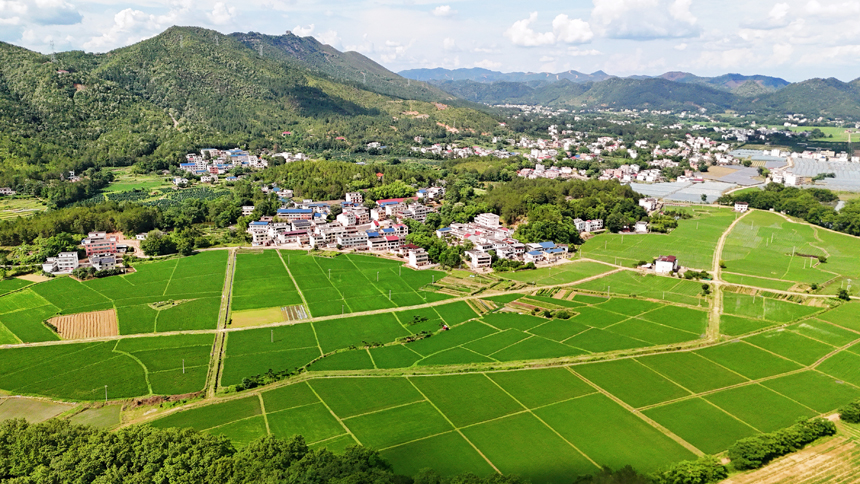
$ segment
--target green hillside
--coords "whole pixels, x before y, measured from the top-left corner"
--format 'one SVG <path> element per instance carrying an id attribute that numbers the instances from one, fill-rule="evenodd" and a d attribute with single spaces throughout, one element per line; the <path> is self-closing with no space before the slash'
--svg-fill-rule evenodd
<path id="1" fill-rule="evenodd" d="M 340 53 L 315 41 L 291 36 L 272 37 L 247 34 L 270 43 L 260 51 L 240 40 L 238 35 L 230 36 L 202 28 L 173 27 L 153 38 L 103 54 L 72 52 L 58 54 L 54 64 L 48 56 L 0 42 L 0 186 L 18 186 L 30 178 L 49 185 L 71 170 L 80 172 L 90 167 L 140 165 L 146 170 L 163 169 L 180 161 L 183 154 L 205 146 L 285 149 L 299 151 L 358 150 L 371 140 L 391 145 L 411 142 L 413 136 L 445 139 L 445 125 L 485 132 L 498 125 L 496 118 L 467 104 L 431 87 L 401 78 L 357 53 Z M 374 90 L 347 78 L 366 71 Z M 322 65 L 319 55 L 329 59 L 332 69 L 310 67 Z M 301 55 L 289 56 L 287 45 L 294 45 Z M 293 131 L 292 137 L 281 137 L 283 131 Z M 443 99 L 445 106 L 426 101 Z"/>
<path id="2" fill-rule="evenodd" d="M 302 67 L 318 74 L 323 74 L 340 83 L 349 84 L 362 89 L 398 98 L 431 101 L 453 100 L 452 96 L 433 86 L 422 82 L 408 80 L 394 73 L 363 55 L 354 51 L 342 52 L 311 37 L 300 37 L 290 33 L 279 36 L 268 35 L 255 32 L 234 33 L 230 36 L 264 57 L 279 60 L 298 67 Z"/>

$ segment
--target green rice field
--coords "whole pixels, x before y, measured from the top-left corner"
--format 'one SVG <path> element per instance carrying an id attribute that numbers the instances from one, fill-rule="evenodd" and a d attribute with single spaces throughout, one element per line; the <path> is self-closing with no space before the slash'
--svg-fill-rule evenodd
<path id="1" fill-rule="evenodd" d="M 323 257 L 300 251 L 239 250 L 232 266 L 227 251 L 209 251 L 195 256 L 137 263 L 132 274 L 82 282 L 64 276 L 41 283 L 0 280 L 0 419 L 32 411 L 35 422 L 67 411 L 70 405 L 8 395 L 91 402 L 112 400 L 111 405 L 64 414 L 73 421 L 108 428 L 129 420 L 118 402 L 133 397 L 188 394 L 203 390 L 217 376 L 216 396 L 192 401 L 179 408 L 149 413 L 144 421 L 157 428 L 181 427 L 226 437 L 238 449 L 265 435 L 285 438 L 301 434 L 310 447 L 339 453 L 355 443 L 378 450 L 398 474 L 413 476 L 428 466 L 443 475 L 510 473 L 539 484 L 567 484 L 606 465 L 614 469 L 629 465 L 645 473 L 700 454 L 721 454 L 737 440 L 792 425 L 798 418 L 829 414 L 860 396 L 860 303 L 827 297 L 860 276 L 859 245 L 854 238 L 786 220 L 777 214 L 752 211 L 727 235 L 722 285 L 615 268 L 662 255 L 676 255 L 684 266 L 712 271 L 714 246 L 738 215 L 728 209 L 694 207 L 694 216 L 670 234 L 599 234 L 584 245 L 584 257 L 549 269 L 477 276 L 461 296 L 433 292 L 445 272 L 408 270 L 399 261 L 354 254 Z M 121 336 L 80 342 L 63 342 L 43 321 L 56 315 L 73 314 L 115 308 Z M 213 348 L 223 303 L 230 300 L 229 310 L 276 314 L 284 306 L 303 306 L 309 319 L 225 326 L 223 353 Z M 269 385 L 238 391 L 245 379 L 290 371 L 299 373 Z M 232 287 L 223 290 L 228 266 L 235 268 Z"/>

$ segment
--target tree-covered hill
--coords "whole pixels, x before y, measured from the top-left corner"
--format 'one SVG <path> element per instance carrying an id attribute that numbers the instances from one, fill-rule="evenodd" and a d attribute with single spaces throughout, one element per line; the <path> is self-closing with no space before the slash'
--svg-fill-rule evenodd
<path id="1" fill-rule="evenodd" d="M 264 57 L 276 59 L 298 67 L 302 67 L 312 72 L 331 77 L 334 81 L 355 86 L 362 89 L 397 98 L 430 101 L 453 101 L 454 97 L 431 85 L 401 77 L 363 55 L 352 51 L 342 52 L 311 37 L 302 37 L 289 33 L 277 37 L 250 31 L 249 33 L 234 33 L 230 35 Z"/>
<path id="2" fill-rule="evenodd" d="M 860 81 L 845 83 L 835 79 L 814 79 L 777 88 L 779 83 L 769 79 L 756 79 L 764 76 L 741 76 L 727 75 L 720 78 L 702 78 L 692 80 L 655 78 L 610 78 L 601 82 L 579 83 L 564 79 L 556 82 L 536 85 L 520 82 L 500 82 L 486 83 L 469 80 L 433 81 L 446 92 L 474 101 L 492 104 L 513 103 L 540 104 L 558 107 L 575 107 L 633 109 L 695 109 L 703 107 L 712 110 L 734 109 L 738 111 L 765 114 L 798 113 L 816 117 L 860 119 Z M 748 77 L 740 86 L 734 84 Z"/>
<path id="3" fill-rule="evenodd" d="M 0 186 L 19 186 L 29 179 L 50 185 L 72 170 L 79 172 L 91 167 L 139 164 L 146 170 L 166 168 L 179 162 L 183 154 L 206 146 L 284 149 L 297 151 L 362 150 L 369 140 L 389 145 L 408 145 L 414 136 L 446 139 L 445 124 L 485 133 L 498 126 L 498 119 L 458 99 L 445 105 L 414 99 L 424 88 L 427 100 L 436 95 L 416 83 L 400 78 L 356 53 L 341 54 L 330 48 L 323 49 L 330 59 L 340 59 L 338 68 L 330 72 L 311 68 L 311 60 L 273 54 L 278 37 L 269 38 L 273 45 L 261 53 L 237 38 L 201 28 L 173 27 L 153 38 L 103 54 L 91 54 L 77 51 L 58 54 L 55 63 L 47 56 L 5 43 L 0 44 Z M 372 79 L 391 79 L 384 89 L 371 90 L 352 80 L 338 80 L 338 75 L 355 75 L 355 70 L 373 72 Z M 291 131 L 293 136 L 282 138 L 282 131 Z M 450 96 L 433 89 L 441 97 Z"/>

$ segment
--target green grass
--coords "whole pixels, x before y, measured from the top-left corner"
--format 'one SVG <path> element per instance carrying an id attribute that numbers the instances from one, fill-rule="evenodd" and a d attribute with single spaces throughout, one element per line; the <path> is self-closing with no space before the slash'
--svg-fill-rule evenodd
<path id="1" fill-rule="evenodd" d="M 158 312 L 155 328 L 157 332 L 169 332 L 212 329 L 216 329 L 221 303 L 221 297 L 208 297 L 183 303 L 177 306 Z"/>
<path id="2" fill-rule="evenodd" d="M 571 367 L 574 371 L 633 407 L 641 407 L 655 404 L 689 395 L 689 392 L 645 366 L 632 359 L 625 359 Z"/>
<path id="3" fill-rule="evenodd" d="M 585 307 L 576 309 L 579 314 L 570 320 L 582 324 L 589 326 L 602 329 L 622 321 L 628 319 L 628 316 L 612 312 L 596 307 Z"/>
<path id="4" fill-rule="evenodd" d="M 566 369 L 562 368 L 551 368 L 553 369 L 527 370 L 488 373 L 487 376 L 514 398 L 530 409 L 548 405 L 593 393 L 595 389 Z"/>
<path id="5" fill-rule="evenodd" d="M 829 358 L 816 368 L 818 371 L 860 387 L 860 355 L 847 351 L 843 351 Z"/>
<path id="6" fill-rule="evenodd" d="M 617 469 L 630 464 L 639 472 L 650 472 L 656 469 L 681 460 L 691 460 L 696 457 L 689 451 L 617 404 L 602 394 L 595 394 L 535 410 L 536 415 L 557 431 L 567 440 L 600 465 Z"/>
<path id="7" fill-rule="evenodd" d="M 74 405 L 27 398 L 7 398 L 5 399 L 0 399 L 0 421 L 8 419 L 22 418 L 31 423 L 37 423 L 54 417 L 62 413 L 71 409 Z"/>
<path id="8" fill-rule="evenodd" d="M 221 385 L 227 386 L 241 383 L 242 379 L 247 377 L 264 374 L 271 370 L 275 372 L 303 367 L 321 355 L 319 348 L 315 347 L 292 349 L 276 350 L 264 353 L 259 353 L 239 355 L 227 356 L 224 361 L 224 368 L 221 380 Z"/>
<path id="9" fill-rule="evenodd" d="M 0 296 L 7 294 L 12 291 L 25 287 L 32 284 L 32 282 L 21 279 L 15 278 L 11 278 L 9 279 L 4 279 L 0 280 Z"/>
<path id="10" fill-rule="evenodd" d="M 832 411 L 860 397 L 860 389 L 856 386 L 840 381 L 815 371 L 808 371 L 761 382 L 762 385 L 783 395 L 820 413 Z"/>
<path id="11" fill-rule="evenodd" d="M 557 285 L 570 283 L 607 272 L 613 269 L 612 267 L 602 264 L 589 261 L 575 261 L 573 262 L 559 265 L 552 268 L 545 268 L 515 272 L 505 272 L 497 273 L 500 277 L 520 282 L 532 283 L 533 282 L 538 285 Z"/>
<path id="12" fill-rule="evenodd" d="M 769 432 L 789 426 L 799 417 L 808 417 L 813 416 L 815 412 L 801 405 L 762 386 L 756 384 L 723 391 L 708 395 L 704 398 L 761 432 Z"/>
<path id="13" fill-rule="evenodd" d="M 295 435 L 302 435 L 309 444 L 340 435 L 346 432 L 344 428 L 325 406 L 321 403 L 317 403 L 271 413 L 268 409 L 266 417 L 272 435 L 283 439 L 287 439 Z"/>
<path id="14" fill-rule="evenodd" d="M 493 334 L 464 345 L 464 348 L 474 351 L 483 355 L 489 356 L 509 346 L 511 346 L 529 337 L 529 335 L 517 330 L 511 329 Z"/>
<path id="15" fill-rule="evenodd" d="M 18 311 L 17 312 L 0 315 L 0 322 L 12 333 L 24 342 L 39 342 L 60 340 L 59 336 L 47 327 L 43 322 L 56 315 L 58 309 L 52 305 L 46 305 Z M 17 343 L 17 341 L 11 341 L 11 343 Z"/>
<path id="16" fill-rule="evenodd" d="M 451 426 L 437 410 L 426 401 L 350 418 L 343 421 L 346 425 L 363 445 L 379 450 L 454 430 Z"/>
<path id="17" fill-rule="evenodd" d="M 744 341 L 789 359 L 806 366 L 811 365 L 835 349 L 834 347 L 811 339 L 790 331 L 776 330 L 758 334 L 747 338 Z"/>
<path id="18" fill-rule="evenodd" d="M 583 350 L 547 339 L 537 336 L 530 338 L 492 354 L 492 357 L 500 361 L 511 361 L 537 359 L 553 358 L 586 354 Z"/>
<path id="19" fill-rule="evenodd" d="M 421 395 L 405 378 L 382 378 L 336 378 L 316 379 L 309 382 L 311 387 L 328 405 L 335 413 L 344 418 L 350 417 L 423 400 Z"/>
<path id="20" fill-rule="evenodd" d="M 634 271 L 622 271 L 578 285 L 577 287 L 588 290 L 607 292 L 611 291 L 612 294 L 634 295 L 640 297 L 695 306 L 708 304 L 701 295 L 701 283 L 697 282 L 663 276 L 649 275 L 643 275 Z M 578 295 L 573 300 L 578 300 Z"/>
<path id="21" fill-rule="evenodd" d="M 789 330 L 819 341 L 838 347 L 843 346 L 853 341 L 860 339 L 860 334 L 842 328 L 837 326 L 813 319 L 808 319 L 801 322 L 788 326 Z"/>
<path id="22" fill-rule="evenodd" d="M 241 253 L 236 255 L 236 271 L 234 277 L 232 307 L 235 311 L 273 307 L 279 307 L 302 304 L 302 300 L 292 280 L 276 250 L 262 250 L 255 253 Z"/>
<path id="23" fill-rule="evenodd" d="M 267 412 L 274 412 L 310 404 L 320 402 L 316 395 L 305 381 L 300 383 L 294 384 L 278 388 L 268 391 L 262 393 L 264 404 Z"/>
<path id="24" fill-rule="evenodd" d="M 211 405 L 207 405 L 175 413 L 151 422 L 149 425 L 158 428 L 190 428 L 200 431 L 228 424 L 234 421 L 250 418 L 261 414 L 259 399 L 256 395 L 238 399 Z"/>
<path id="25" fill-rule="evenodd" d="M 367 350 L 365 349 L 357 349 L 336 353 L 325 357 L 309 366 L 309 371 L 327 371 L 350 370 L 361 370 L 374 369 L 374 365 Z"/>
<path id="26" fill-rule="evenodd" d="M 446 323 L 450 326 L 456 325 L 466 321 L 477 317 L 478 316 L 470 306 L 465 302 L 461 301 L 453 303 L 437 306 L 433 308 Z"/>
<path id="27" fill-rule="evenodd" d="M 845 328 L 856 331 L 860 331 L 860 303 L 856 302 L 849 302 L 817 316 L 817 319 L 824 320 Z"/>
<path id="28" fill-rule="evenodd" d="M 319 339 L 320 345 L 324 353 L 352 346 L 363 346 L 365 342 L 370 343 L 388 343 L 410 334 L 398 321 L 392 313 L 365 316 L 360 316 L 329 320 L 312 323 Z"/>
<path id="29" fill-rule="evenodd" d="M 402 368 L 411 366 L 423 357 L 417 354 L 403 345 L 393 345 L 379 348 L 374 348 L 370 350 L 370 354 L 377 368 L 382 369 Z"/>
<path id="30" fill-rule="evenodd" d="M 472 374 L 449 376 L 413 377 L 409 379 L 456 427 L 461 427 L 500 417 L 524 410 L 522 406 L 513 399 L 484 375 Z"/>
<path id="31" fill-rule="evenodd" d="M 615 297 L 601 304 L 600 307 L 605 310 L 629 316 L 637 316 L 647 311 L 652 311 L 661 307 L 659 303 L 652 302 L 639 299 Z"/>
<path id="32" fill-rule="evenodd" d="M 772 354 L 748 344 L 741 342 L 733 342 L 711 347 L 696 351 L 695 353 L 745 377 L 751 379 L 758 379 L 800 369 L 801 365 L 791 361 Z"/>
<path id="33" fill-rule="evenodd" d="M 496 472 L 486 461 L 459 433 L 451 432 L 387 449 L 381 453 L 383 458 L 392 464 L 395 472 L 402 475 L 413 476 L 432 463 L 433 470 L 442 476 L 452 476 L 471 473 L 481 476 L 487 476 Z"/>
<path id="34" fill-rule="evenodd" d="M 778 324 L 771 321 L 747 318 L 725 314 L 720 316 L 720 329 L 721 333 L 731 336 L 738 336 L 760 330 Z"/>
<path id="35" fill-rule="evenodd" d="M 637 358 L 639 362 L 673 381 L 682 387 L 694 393 L 698 393 L 718 389 L 747 381 L 747 379 L 703 357 L 691 352 L 679 352 Z"/>
<path id="36" fill-rule="evenodd" d="M 501 330 L 514 329 L 525 331 L 547 322 L 546 319 L 514 312 L 509 312 L 497 312 L 486 314 L 481 319 L 486 323 Z"/>
<path id="37" fill-rule="evenodd" d="M 650 234 L 626 235 L 607 233 L 595 237 L 586 242 L 581 249 L 581 256 L 611 263 L 616 262 L 620 265 L 628 266 L 639 261 L 649 261 L 661 255 L 675 255 L 682 266 L 708 270 L 712 268 L 713 252 L 721 235 L 735 219 L 735 214 L 729 209 L 704 208 L 696 210 L 695 218 L 687 220 L 679 220 L 679 226 L 669 234 Z"/>
<path id="38" fill-rule="evenodd" d="M 725 282 L 741 285 L 785 291 L 789 290 L 798 283 L 791 281 L 784 281 L 746 275 L 742 275 L 724 272 L 720 275 Z"/>
<path id="39" fill-rule="evenodd" d="M 109 405 L 98 408 L 94 408 L 88 409 L 71 417 L 69 420 L 74 424 L 92 426 L 97 428 L 108 429 L 115 427 L 121 423 L 121 419 L 120 415 L 122 407 L 121 405 Z"/>
<path id="40" fill-rule="evenodd" d="M 748 437 L 757 433 L 753 428 L 738 420 L 717 407 L 700 398 L 694 398 L 647 410 L 643 413 L 704 452 L 710 454 L 716 454 L 725 450 L 736 441 L 742 438 Z"/>
<path id="41" fill-rule="evenodd" d="M 723 313 L 750 318 L 757 318 L 779 323 L 785 323 L 809 316 L 822 310 L 822 308 L 801 305 L 781 300 L 728 292 L 724 292 Z"/>
<path id="42" fill-rule="evenodd" d="M 225 437 L 230 440 L 236 448 L 241 449 L 253 441 L 261 437 L 266 435 L 265 421 L 261 415 L 244 420 L 235 421 L 222 426 L 207 430 L 206 433 Z"/>
<path id="43" fill-rule="evenodd" d="M 520 414 L 470 427 L 462 430 L 465 436 L 504 474 L 515 474 L 537 483 L 558 484 L 567 483 L 574 476 L 593 472 L 598 469 L 580 453 L 531 414 Z"/>
<path id="44" fill-rule="evenodd" d="M 572 320 L 564 320 L 556 319 L 545 323 L 529 330 L 530 333 L 549 339 L 560 342 L 568 339 L 589 329 L 590 327 Z"/>

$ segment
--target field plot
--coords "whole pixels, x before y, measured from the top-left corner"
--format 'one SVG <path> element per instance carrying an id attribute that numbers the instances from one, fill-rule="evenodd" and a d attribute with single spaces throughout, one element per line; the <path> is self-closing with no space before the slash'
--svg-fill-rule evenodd
<path id="1" fill-rule="evenodd" d="M 4 295 L 32 284 L 32 282 L 23 279 L 15 278 L 11 278 L 9 279 L 4 279 L 0 280 L 0 296 Z"/>
<path id="2" fill-rule="evenodd" d="M 270 308 L 302 304 L 303 302 L 278 252 L 274 250 L 263 250 L 250 253 L 240 252 L 236 257 L 236 271 L 234 276 L 232 308 L 236 311 Z"/>
<path id="3" fill-rule="evenodd" d="M 629 267 L 639 261 L 650 261 L 661 255 L 671 255 L 678 256 L 681 266 L 704 270 L 712 270 L 714 250 L 721 235 L 735 219 L 736 215 L 731 210 L 706 207 L 693 208 L 694 218 L 686 220 L 679 220 L 679 226 L 669 234 L 616 234 L 606 233 L 590 239 L 582 246 L 581 256 L 611 263 Z"/>
<path id="4" fill-rule="evenodd" d="M 516 272 L 505 272 L 497 273 L 500 277 L 520 282 L 533 283 L 537 285 L 557 285 L 570 283 L 614 270 L 611 266 L 590 261 L 574 261 L 549 268 L 542 268 L 533 270 Z"/>
<path id="5" fill-rule="evenodd" d="M 57 416 L 73 408 L 74 404 L 60 403 L 37 399 L 21 397 L 12 397 L 10 398 L 0 399 L 0 421 L 17 418 L 23 418 L 32 423 L 37 423 Z"/>
<path id="6" fill-rule="evenodd" d="M 760 319 L 777 323 L 785 323 L 806 317 L 824 310 L 825 308 L 802 305 L 783 300 L 755 295 L 751 295 L 725 291 L 723 309 L 724 313 L 747 318 Z"/>
<path id="7" fill-rule="evenodd" d="M 830 282 L 822 292 L 833 295 L 841 285 L 841 280 L 856 279 L 860 276 L 860 246 L 856 237 L 835 233 L 804 223 L 793 223 L 774 213 L 755 211 L 746 216 L 730 233 L 723 252 L 723 258 L 727 265 L 726 272 L 790 282 L 806 284 Z M 779 285 L 758 280 L 734 281 L 761 287 L 785 289 Z M 819 256 L 826 258 L 826 264 L 818 261 Z M 852 293 L 857 295 L 857 288 L 853 287 Z"/>
<path id="8" fill-rule="evenodd" d="M 99 408 L 90 408 L 74 415 L 69 420 L 73 423 L 79 425 L 86 425 L 104 429 L 109 429 L 121 424 L 121 414 L 122 405 L 107 405 Z"/>
<path id="9" fill-rule="evenodd" d="M 6 337 L 6 343 L 14 344 L 19 342 L 19 340 L 26 343 L 59 340 L 58 335 L 47 327 L 44 322 L 58 313 L 59 309 L 53 305 L 47 304 L 40 306 L 35 306 L 0 315 L 0 323 L 8 329 L 8 333 Z M 39 304 L 41 300 L 35 300 L 34 304 Z"/>
<path id="10" fill-rule="evenodd" d="M 281 326 L 269 329 L 264 328 L 230 332 L 227 337 L 227 349 L 222 377 L 221 384 L 226 386 L 240 383 L 243 378 L 263 374 L 270 370 L 279 371 L 302 367 L 322 355 L 313 327 L 309 324 L 297 324 L 288 326 Z"/>
<path id="11" fill-rule="evenodd" d="M 707 300 L 702 294 L 701 283 L 662 276 L 650 275 L 644 275 L 634 271 L 622 271 L 575 286 L 582 289 L 603 292 L 609 292 L 615 294 L 635 296 L 673 303 L 677 303 L 695 306 L 707 307 Z"/>
<path id="12" fill-rule="evenodd" d="M 758 433 L 755 429 L 722 410 L 718 407 L 700 398 L 693 398 L 647 410 L 643 413 L 703 451 L 712 454 L 722 452 L 738 440 Z"/>
<path id="13" fill-rule="evenodd" d="M 56 328 L 59 335 L 64 339 L 79 339 L 94 338 L 110 336 L 117 336 L 119 333 L 116 315 L 116 311 L 112 309 L 110 310 L 59 316 L 49 319 L 48 323 L 52 325 Z"/>
<path id="14" fill-rule="evenodd" d="M 445 274 L 438 271 L 417 271 L 403 267 L 401 262 L 364 255 L 347 254 L 331 258 L 311 256 L 303 252 L 291 251 L 281 251 L 281 255 L 287 262 L 289 268 L 308 304 L 311 315 L 315 317 L 417 305 L 442 300 L 450 296 L 421 290 L 422 287 L 442 278 Z"/>
<path id="15" fill-rule="evenodd" d="M 41 395 L 72 400 L 104 400 L 106 386 L 109 399 L 124 398 L 153 394 L 180 394 L 198 391 L 203 389 L 213 335 L 191 335 L 187 336 L 154 337 L 94 343 L 80 343 L 51 346 L 14 348 L 0 350 L 0 365 L 4 370 L 0 377 L 0 389 L 23 394 Z"/>

